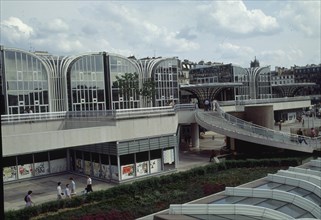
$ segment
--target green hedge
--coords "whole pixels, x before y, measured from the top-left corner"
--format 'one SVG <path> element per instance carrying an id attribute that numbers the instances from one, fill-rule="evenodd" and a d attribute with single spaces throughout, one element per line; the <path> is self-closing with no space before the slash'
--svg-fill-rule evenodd
<path id="1" fill-rule="evenodd" d="M 232 186 L 243 183 L 248 179 L 236 178 L 234 174 L 227 173 L 224 179 L 225 183 L 220 182 L 222 178 L 216 180 L 216 175 L 212 175 L 223 171 L 238 168 L 275 167 L 281 167 L 296 166 L 300 165 L 302 160 L 298 158 L 283 159 L 268 159 L 228 160 L 218 164 L 212 163 L 208 165 L 191 169 L 187 171 L 175 173 L 158 177 L 152 177 L 129 184 L 122 184 L 111 188 L 107 190 L 97 191 L 90 193 L 85 196 L 77 196 L 67 200 L 52 201 L 34 207 L 30 207 L 14 211 L 9 211 L 5 213 L 5 219 L 11 220 L 20 219 L 27 219 L 47 213 L 55 213 L 52 219 L 74 219 L 75 215 L 79 220 L 85 215 L 100 218 L 100 217 L 109 218 L 106 212 L 110 212 L 112 216 L 116 216 L 120 213 L 126 213 L 123 219 L 133 219 L 132 216 L 143 216 L 166 208 L 173 203 L 185 203 L 194 199 L 224 190 L 225 185 Z M 67 211 L 62 213 L 56 212 L 67 208 L 76 208 L 71 211 Z M 51 219 L 51 216 L 45 216 L 46 220 Z"/>

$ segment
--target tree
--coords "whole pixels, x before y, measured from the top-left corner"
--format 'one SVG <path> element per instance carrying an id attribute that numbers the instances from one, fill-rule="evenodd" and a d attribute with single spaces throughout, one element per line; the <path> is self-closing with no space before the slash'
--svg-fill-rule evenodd
<path id="1" fill-rule="evenodd" d="M 145 80 L 142 85 L 142 88 L 140 90 L 140 95 L 144 97 L 145 98 L 146 98 L 147 103 L 151 103 L 150 102 L 155 95 L 156 90 L 155 87 L 156 89 L 156 84 L 153 80 L 149 78 L 150 79 Z"/>
<path id="2" fill-rule="evenodd" d="M 126 73 L 120 76 L 116 76 L 116 80 L 113 85 L 114 89 L 115 87 L 119 89 L 119 96 L 124 98 L 123 99 L 125 103 L 126 101 L 128 107 L 130 106 L 129 101 L 130 101 L 130 97 L 137 97 L 140 95 L 144 98 L 146 98 L 147 103 L 151 103 L 150 102 L 155 94 L 155 90 L 156 84 L 153 80 L 149 78 L 142 83 L 141 88 L 139 88 L 139 78 L 137 73 Z"/>

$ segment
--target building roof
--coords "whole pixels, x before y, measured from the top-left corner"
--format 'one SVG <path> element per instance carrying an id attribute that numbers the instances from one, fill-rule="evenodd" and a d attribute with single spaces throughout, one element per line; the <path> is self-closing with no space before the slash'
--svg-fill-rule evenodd
<path id="1" fill-rule="evenodd" d="M 209 196 L 187 204 L 171 204 L 168 213 L 157 214 L 154 219 L 217 219 L 221 220 L 236 219 L 249 220 L 288 219 L 321 219 L 321 158 L 317 158 L 299 167 L 291 167 L 287 170 L 280 170 L 275 174 L 270 174 L 264 178 L 243 185 L 238 187 L 226 187 L 225 191 Z"/>

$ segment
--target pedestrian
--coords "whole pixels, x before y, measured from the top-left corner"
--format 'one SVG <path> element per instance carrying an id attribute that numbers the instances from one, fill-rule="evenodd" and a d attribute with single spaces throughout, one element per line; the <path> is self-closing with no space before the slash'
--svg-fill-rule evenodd
<path id="1" fill-rule="evenodd" d="M 28 191 L 27 195 L 25 197 L 26 207 L 29 207 L 33 204 L 35 203 L 33 202 L 31 197 L 32 191 L 30 191 L 32 190 Z"/>
<path id="2" fill-rule="evenodd" d="M 71 196 L 76 195 L 76 186 L 75 182 L 72 177 L 70 177 L 71 185 Z"/>
<path id="3" fill-rule="evenodd" d="M 314 128 L 311 128 L 311 137 L 316 137 L 316 132 Z"/>
<path id="4" fill-rule="evenodd" d="M 62 193 L 61 182 L 58 182 L 57 185 L 57 199 L 59 200 L 63 198 L 62 196 L 64 195 L 63 191 Z"/>
<path id="5" fill-rule="evenodd" d="M 87 193 L 92 192 L 93 192 L 92 187 L 92 180 L 88 174 L 87 176 L 87 188 L 86 186 L 87 190 Z"/>
<path id="6" fill-rule="evenodd" d="M 302 117 L 302 127 L 304 127 L 304 119 Z"/>
<path id="7" fill-rule="evenodd" d="M 303 135 L 303 133 L 300 127 L 299 130 L 297 132 L 298 138 L 298 142 L 301 144 L 303 141 L 307 146 L 307 143 Z"/>
<path id="8" fill-rule="evenodd" d="M 280 120 L 279 123 L 279 129 L 281 132 L 282 128 L 282 120 Z"/>
<path id="9" fill-rule="evenodd" d="M 69 188 L 69 184 L 66 184 L 65 193 L 66 198 L 71 198 L 71 193 Z"/>

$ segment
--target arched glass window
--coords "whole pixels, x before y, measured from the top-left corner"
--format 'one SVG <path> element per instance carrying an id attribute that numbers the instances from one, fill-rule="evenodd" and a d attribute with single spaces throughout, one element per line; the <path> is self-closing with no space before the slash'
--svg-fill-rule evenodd
<path id="1" fill-rule="evenodd" d="M 29 110 L 32 110 L 32 112 L 49 112 L 48 89 L 48 74 L 44 65 L 36 56 L 20 51 L 8 50 L 4 50 L 4 63 L 6 84 L 7 98 L 8 102 L 7 109 L 8 114 L 21 114 Z"/>

